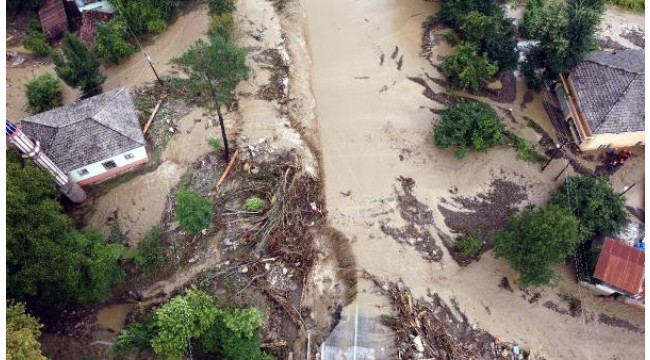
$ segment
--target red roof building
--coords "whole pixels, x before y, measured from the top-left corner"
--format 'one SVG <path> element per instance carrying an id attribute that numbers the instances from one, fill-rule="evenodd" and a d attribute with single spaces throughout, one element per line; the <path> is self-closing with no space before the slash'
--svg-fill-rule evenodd
<path id="1" fill-rule="evenodd" d="M 630 246 L 622 242 L 607 238 L 601 251 L 594 275 L 595 277 L 612 286 L 636 296 L 644 297 L 645 259 L 645 255 L 644 251 Z"/>
<path id="2" fill-rule="evenodd" d="M 39 9 L 39 16 L 43 33 L 49 38 L 51 39 L 60 35 L 63 31 L 68 30 L 68 20 L 63 2 L 62 0 L 46 0 Z"/>
<path id="3" fill-rule="evenodd" d="M 79 37 L 87 46 L 91 46 L 94 42 L 96 34 L 97 29 L 97 25 L 100 23 L 109 21 L 113 17 L 112 13 L 103 12 L 94 10 L 86 10 L 82 14 L 81 26 L 79 30 Z"/>

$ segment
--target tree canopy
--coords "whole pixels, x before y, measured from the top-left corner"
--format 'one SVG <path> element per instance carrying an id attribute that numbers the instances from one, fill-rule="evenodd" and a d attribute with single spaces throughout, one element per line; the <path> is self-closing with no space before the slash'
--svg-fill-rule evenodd
<path id="1" fill-rule="evenodd" d="M 435 125 L 433 138 L 435 145 L 443 148 L 456 147 L 455 154 L 457 158 L 463 158 L 467 150 L 471 150 L 480 151 L 499 144 L 501 141 L 504 128 L 496 113 L 485 103 L 470 101 L 458 103 L 448 107 L 442 111 L 440 122 Z"/>
<path id="2" fill-rule="evenodd" d="M 100 58 L 109 63 L 118 64 L 120 60 L 129 56 L 135 52 L 135 48 L 133 45 L 126 41 L 127 33 L 126 24 L 118 17 L 111 20 L 103 24 L 98 24 L 93 50 Z"/>
<path id="3" fill-rule="evenodd" d="M 26 302 L 30 309 L 38 313 L 44 313 L 58 310 L 70 303 L 86 304 L 103 298 L 108 294 L 110 286 L 122 279 L 123 273 L 117 261 L 122 252 L 122 246 L 118 244 L 105 244 L 100 233 L 92 229 L 78 230 L 73 228 L 70 220 L 62 211 L 62 207 L 58 200 L 58 191 L 53 179 L 48 172 L 20 159 L 13 151 L 7 151 L 7 245 L 7 297 Z"/>
<path id="4" fill-rule="evenodd" d="M 567 210 L 578 218 L 580 234 L 584 240 L 589 240 L 596 234 L 611 235 L 621 230 L 627 216 L 624 197 L 616 193 L 612 188 L 611 181 L 607 178 L 594 178 L 587 176 L 568 177 L 551 197 L 551 203 Z"/>
<path id="5" fill-rule="evenodd" d="M 566 210 L 560 207 L 552 205 L 546 208 L 535 210 L 526 210 L 510 219 L 505 228 L 494 232 L 492 236 L 495 257 L 502 257 L 508 260 L 513 269 L 519 272 L 520 276 L 519 280 L 522 286 L 536 285 L 543 285 L 549 283 L 554 277 L 553 265 L 561 262 L 574 252 L 574 247 L 581 241 L 578 232 L 578 220 Z"/>
<path id="6" fill-rule="evenodd" d="M 26 93 L 29 107 L 33 113 L 38 113 L 52 109 L 61 105 L 62 101 L 62 96 L 61 87 L 58 79 L 50 73 L 46 73 L 30 80 L 26 85 Z"/>
<path id="7" fill-rule="evenodd" d="M 100 63 L 95 54 L 88 50 L 82 41 L 74 35 L 67 33 L 63 37 L 62 48 L 63 55 L 53 51 L 51 56 L 55 67 L 55 71 L 60 78 L 70 86 L 81 90 L 84 96 L 88 96 L 101 91 L 101 86 L 106 79 L 100 70 Z"/>
<path id="8" fill-rule="evenodd" d="M 479 89 L 484 82 L 496 74 L 498 70 L 498 65 L 488 59 L 485 53 L 480 54 L 477 48 L 473 43 L 465 42 L 454 48 L 453 54 L 444 59 L 439 66 L 441 73 L 447 77 L 451 88 L 454 89 L 475 91 Z"/>
<path id="9" fill-rule="evenodd" d="M 6 360 L 44 360 L 47 358 L 42 354 L 39 340 L 42 326 L 36 318 L 28 314 L 23 303 L 9 303 L 6 309 Z"/>

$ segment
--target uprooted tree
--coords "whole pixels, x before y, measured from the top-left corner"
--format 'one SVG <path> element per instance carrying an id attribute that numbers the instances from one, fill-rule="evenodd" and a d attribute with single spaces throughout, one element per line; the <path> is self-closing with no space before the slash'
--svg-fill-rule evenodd
<path id="1" fill-rule="evenodd" d="M 519 281 L 522 286 L 537 286 L 549 283 L 554 277 L 553 265 L 562 262 L 574 252 L 575 247 L 581 239 L 578 233 L 578 220 L 566 210 L 560 207 L 553 205 L 546 208 L 535 210 L 526 210 L 510 219 L 505 228 L 494 232 L 492 236 L 495 257 L 502 257 L 508 260 L 513 269 L 519 272 L 520 276 Z"/>

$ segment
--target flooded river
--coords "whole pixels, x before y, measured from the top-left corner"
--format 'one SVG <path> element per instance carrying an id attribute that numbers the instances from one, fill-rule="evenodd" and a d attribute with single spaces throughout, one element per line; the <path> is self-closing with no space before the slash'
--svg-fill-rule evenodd
<path id="1" fill-rule="evenodd" d="M 555 185 L 552 179 L 564 164 L 554 161 L 546 172 L 540 172 L 538 167 L 517 160 L 513 150 L 498 149 L 478 154 L 470 154 L 462 161 L 455 160 L 451 152 L 434 148 L 431 143 L 433 115 L 428 108 L 442 108 L 422 95 L 422 87 L 409 80 L 408 76 L 424 77 L 425 72 L 434 77 L 441 77 L 420 54 L 421 23 L 436 11 L 439 3 L 416 0 L 386 0 L 332 1 L 303 0 L 307 21 L 308 41 L 313 62 L 312 77 L 320 139 L 326 196 L 330 221 L 350 238 L 360 267 L 381 278 L 394 281 L 400 278 L 419 296 L 425 295 L 428 289 L 441 295 L 444 300 L 456 299 L 469 320 L 504 341 L 519 343 L 535 353 L 554 359 L 603 359 L 616 355 L 631 359 L 643 358 L 643 334 L 578 317 L 561 314 L 535 303 L 529 302 L 521 291 L 510 292 L 499 288 L 500 279 L 506 275 L 513 281 L 517 276 L 504 261 L 495 259 L 487 252 L 479 262 L 463 268 L 458 266 L 443 247 L 443 260 L 437 263 L 426 262 L 413 247 L 398 244 L 379 229 L 380 221 L 396 226 L 403 225 L 394 198 L 395 179 L 401 176 L 414 178 L 416 198 L 433 209 L 455 186 L 461 194 L 472 195 L 484 193 L 493 179 L 502 177 L 515 178 L 527 187 L 528 202 L 542 205 Z M 555 286 L 542 290 L 540 303 L 557 300 L 557 294 L 565 289 L 582 297 L 585 308 L 593 314 L 608 313 L 643 328 L 643 313 L 590 296 L 585 290 L 579 292 L 572 277 L 568 276 Z M 381 304 L 364 301 L 346 308 L 345 314 L 354 314 L 359 306 L 367 313 Z M 435 224 L 449 234 L 441 214 L 433 210 Z M 534 117 L 540 111 L 538 99 L 527 107 Z M 442 45 L 433 49 L 433 59 L 447 51 Z M 438 84 L 430 83 L 434 91 L 444 91 Z M 431 228 L 438 245 L 442 247 L 441 240 Z"/>

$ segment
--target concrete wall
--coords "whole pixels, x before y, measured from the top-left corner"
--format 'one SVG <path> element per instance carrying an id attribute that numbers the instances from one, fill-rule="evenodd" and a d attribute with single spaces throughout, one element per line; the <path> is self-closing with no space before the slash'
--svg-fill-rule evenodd
<path id="1" fill-rule="evenodd" d="M 100 181 L 107 177 L 97 178 L 103 176 L 101 175 L 113 176 L 120 172 L 132 167 L 135 164 L 140 164 L 148 161 L 148 156 L 145 147 L 143 146 L 133 150 L 120 154 L 111 158 L 108 158 L 92 164 L 70 171 L 68 175 L 72 180 L 78 182 L 83 185 L 94 182 Z M 107 169 L 101 164 L 110 160 L 114 161 L 117 167 L 112 169 Z M 84 175 L 80 175 L 79 172 L 84 169 L 85 169 L 89 172 Z M 134 156 L 130 160 L 125 157 L 130 154 Z"/>
<path id="2" fill-rule="evenodd" d="M 645 131 L 640 131 L 638 132 L 632 132 L 616 134 L 594 134 L 588 138 L 584 139 L 582 143 L 579 146 L 582 151 L 594 150 L 600 147 L 607 148 L 615 148 L 630 147 L 638 145 L 645 145 Z"/>

